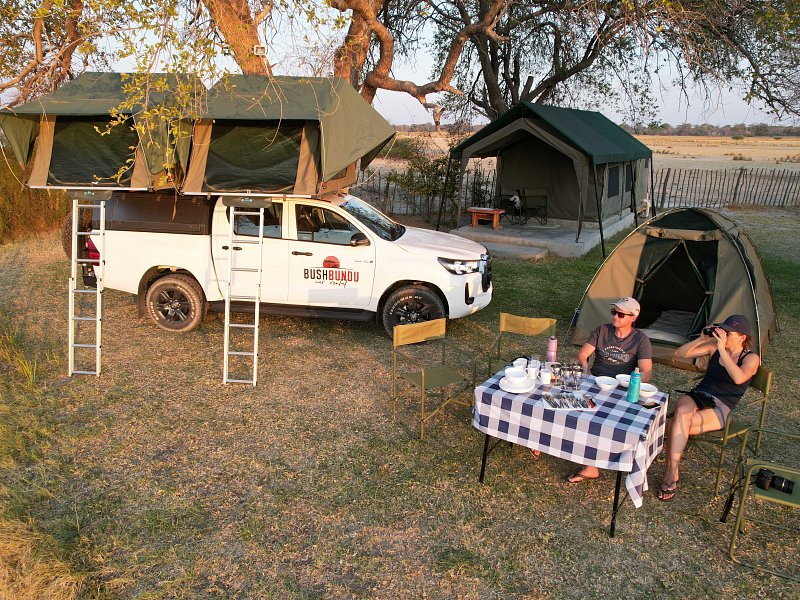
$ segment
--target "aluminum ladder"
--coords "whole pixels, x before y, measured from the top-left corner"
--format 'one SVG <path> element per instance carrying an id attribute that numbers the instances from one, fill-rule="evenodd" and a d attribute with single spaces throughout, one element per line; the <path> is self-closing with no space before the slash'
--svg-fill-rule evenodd
<path id="1" fill-rule="evenodd" d="M 71 256 L 71 273 L 69 281 L 69 320 L 68 343 L 68 376 L 78 374 L 99 376 L 101 372 L 102 328 L 102 300 L 104 287 L 105 239 L 106 202 L 87 204 L 81 204 L 78 198 L 74 198 L 72 209 Z M 83 247 L 89 235 L 94 235 L 99 242 L 99 259 L 79 257 L 79 238 Z M 87 231 L 80 231 L 81 211 L 96 211 L 99 207 L 99 230 Z M 95 349 L 95 368 L 76 368 L 76 352 L 78 348 Z M 78 286 L 78 266 L 83 271 L 84 265 L 92 266 L 96 281 L 96 288 Z M 95 322 L 94 340 L 76 342 L 76 330 L 82 322 Z M 86 297 L 94 301 L 95 315 L 91 316 L 76 314 L 76 297 Z"/>
<path id="2" fill-rule="evenodd" d="M 245 383 L 256 387 L 258 372 L 258 357 L 259 325 L 261 294 L 261 278 L 263 266 L 264 216 L 265 204 L 251 205 L 244 205 L 240 203 L 243 199 L 227 201 L 224 202 L 229 208 L 228 273 L 225 296 L 224 339 L 224 364 L 223 383 Z M 230 356 L 246 356 L 252 358 L 251 379 L 238 379 L 230 377 Z M 258 238 L 237 237 L 235 231 L 236 216 L 258 216 Z M 250 295 L 233 294 L 232 290 L 233 280 L 236 273 L 254 273 L 256 278 L 254 293 Z M 253 323 L 231 323 L 230 318 L 232 302 L 253 302 Z M 251 330 L 253 337 L 253 351 L 231 350 L 231 332 L 237 329 Z M 237 251 L 241 250 L 243 245 L 258 245 L 257 267 L 234 264 Z"/>

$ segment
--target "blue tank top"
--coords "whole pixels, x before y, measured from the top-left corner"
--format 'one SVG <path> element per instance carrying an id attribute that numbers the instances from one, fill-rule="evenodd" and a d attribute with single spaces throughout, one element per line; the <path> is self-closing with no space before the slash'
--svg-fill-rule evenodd
<path id="1" fill-rule="evenodd" d="M 709 362 L 706 373 L 701 381 L 695 389 L 713 395 L 729 408 L 733 409 L 747 390 L 753 377 L 738 385 L 733 381 L 725 367 L 721 365 L 719 352 L 717 349 L 712 356 Z M 741 367 L 745 357 L 751 353 L 750 351 L 742 351 L 737 362 L 737 366 Z"/>

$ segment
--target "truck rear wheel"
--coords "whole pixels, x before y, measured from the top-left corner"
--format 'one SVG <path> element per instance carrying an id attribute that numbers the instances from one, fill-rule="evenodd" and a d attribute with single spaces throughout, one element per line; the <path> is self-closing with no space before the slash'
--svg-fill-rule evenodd
<path id="1" fill-rule="evenodd" d="M 382 315 L 384 327 L 389 335 L 393 335 L 394 326 L 433 320 L 445 317 L 445 308 L 439 296 L 431 289 L 421 285 L 410 285 L 394 291 L 388 298 L 384 306 Z"/>
<path id="2" fill-rule="evenodd" d="M 205 297 L 201 287 L 194 279 L 185 275 L 172 274 L 157 280 L 151 285 L 146 294 L 146 304 L 148 313 L 157 326 L 162 330 L 179 333 L 186 333 L 196 328 L 206 315 L 206 306 Z"/>

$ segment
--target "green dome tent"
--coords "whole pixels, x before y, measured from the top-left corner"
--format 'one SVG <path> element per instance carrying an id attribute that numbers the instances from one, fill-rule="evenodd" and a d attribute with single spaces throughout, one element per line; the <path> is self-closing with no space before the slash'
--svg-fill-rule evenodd
<path id="1" fill-rule="evenodd" d="M 753 324 L 754 351 L 762 356 L 776 331 L 776 313 L 771 289 L 755 246 L 745 232 L 732 220 L 712 210 L 679 207 L 646 221 L 628 235 L 606 259 L 591 281 L 576 311 L 572 341 L 576 345 L 583 344 L 594 327 L 609 321 L 610 303 L 623 296 L 632 296 L 640 302 L 642 311 L 635 324 L 652 340 L 654 361 L 689 370 L 704 371 L 706 360 L 677 360 L 673 354 L 678 346 L 698 336 L 705 325 L 721 321 L 731 314 L 745 314 Z"/>

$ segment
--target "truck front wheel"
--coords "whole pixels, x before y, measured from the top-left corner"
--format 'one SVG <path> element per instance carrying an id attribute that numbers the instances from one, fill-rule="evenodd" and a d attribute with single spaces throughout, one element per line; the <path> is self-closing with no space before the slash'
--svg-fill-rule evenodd
<path id="1" fill-rule="evenodd" d="M 206 304 L 203 290 L 195 280 L 188 276 L 174 274 L 163 277 L 154 282 L 147 291 L 146 300 L 147 309 L 151 318 L 160 329 L 171 332 L 184 333 L 191 331 L 197 327 L 206 315 Z"/>
<path id="2" fill-rule="evenodd" d="M 388 298 L 384 306 L 382 317 L 384 326 L 388 334 L 392 336 L 395 325 L 415 323 L 437 319 L 445 316 L 445 308 L 440 298 L 433 290 L 421 285 L 413 285 L 400 288 L 392 293 Z"/>

